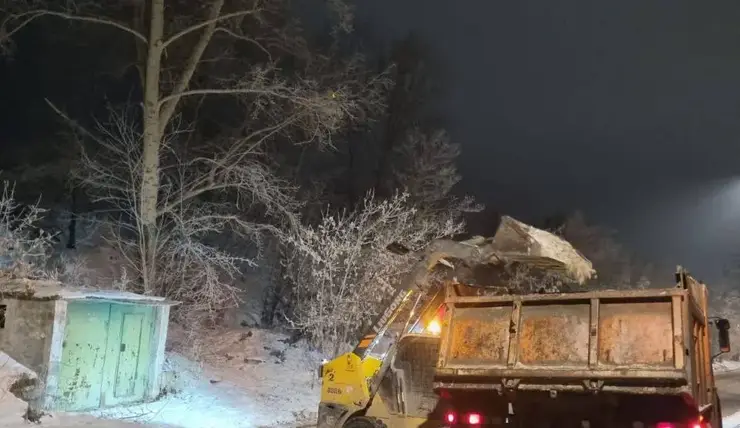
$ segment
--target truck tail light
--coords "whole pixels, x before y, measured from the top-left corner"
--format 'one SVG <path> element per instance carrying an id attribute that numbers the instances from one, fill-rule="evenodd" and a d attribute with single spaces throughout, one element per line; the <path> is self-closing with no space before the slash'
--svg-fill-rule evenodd
<path id="1" fill-rule="evenodd" d="M 444 420 L 448 423 L 450 424 L 454 424 L 457 420 L 457 416 L 455 412 L 453 411 L 447 411 L 444 416 Z"/>
<path id="2" fill-rule="evenodd" d="M 477 425 L 481 424 L 482 418 L 480 414 L 478 413 L 469 413 L 467 416 L 467 423 L 470 425 Z"/>
<path id="3" fill-rule="evenodd" d="M 707 428 L 705 424 L 701 421 L 693 421 L 686 424 L 678 424 L 670 422 L 660 422 L 655 425 L 655 428 L 678 428 L 682 427 L 693 428 Z"/>

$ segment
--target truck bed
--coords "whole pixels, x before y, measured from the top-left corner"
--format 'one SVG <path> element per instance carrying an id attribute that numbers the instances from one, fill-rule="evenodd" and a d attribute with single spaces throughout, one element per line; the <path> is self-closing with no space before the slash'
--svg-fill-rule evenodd
<path id="1" fill-rule="evenodd" d="M 697 383 L 692 381 L 693 367 L 702 367 L 699 360 L 693 365 L 691 359 L 709 358 L 706 340 L 692 340 L 692 335 L 705 338 L 707 321 L 700 288 L 673 288 L 656 290 L 598 291 L 588 293 L 487 297 L 458 295 L 449 286 L 446 301 L 448 307 L 443 324 L 435 386 L 439 388 L 487 389 L 592 390 L 606 390 L 636 393 L 672 393 L 692 392 Z M 697 373 L 705 377 L 711 373 Z"/>

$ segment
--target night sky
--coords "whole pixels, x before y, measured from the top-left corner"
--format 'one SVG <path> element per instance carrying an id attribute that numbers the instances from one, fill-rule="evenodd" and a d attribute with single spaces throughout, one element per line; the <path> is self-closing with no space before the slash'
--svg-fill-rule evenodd
<path id="1" fill-rule="evenodd" d="M 488 204 L 531 221 L 559 211 L 584 210 L 591 219 L 618 229 L 622 240 L 644 257 L 670 264 L 684 264 L 705 279 L 715 278 L 739 241 L 735 239 L 740 221 L 740 186 L 733 187 L 733 177 L 740 179 L 740 9 L 738 2 L 538 0 L 514 1 L 469 0 L 462 2 L 443 0 L 374 0 L 362 4 L 359 15 L 366 24 L 390 40 L 414 30 L 428 43 L 448 69 L 448 96 L 442 103 L 452 137 L 463 146 L 464 189 Z"/>
<path id="2" fill-rule="evenodd" d="M 437 106 L 453 139 L 462 144 L 462 189 L 496 210 L 529 221 L 538 221 L 550 215 L 583 209 L 591 220 L 618 229 L 620 239 L 640 255 L 657 262 L 686 265 L 703 279 L 713 280 L 737 247 L 740 213 L 740 2 L 544 0 L 495 1 L 491 0 L 359 0 L 358 25 L 386 43 L 415 31 L 426 43 L 436 62 L 444 67 L 442 85 L 447 91 Z M 53 81 L 40 88 L 27 76 L 31 69 L 10 71 L 2 72 L 0 136 L 15 136 L 44 106 L 42 98 L 63 85 Z M 28 45 L 21 55 L 33 55 Z M 63 90 L 52 98 L 64 97 Z M 39 67 L 51 62 L 38 61 Z"/>

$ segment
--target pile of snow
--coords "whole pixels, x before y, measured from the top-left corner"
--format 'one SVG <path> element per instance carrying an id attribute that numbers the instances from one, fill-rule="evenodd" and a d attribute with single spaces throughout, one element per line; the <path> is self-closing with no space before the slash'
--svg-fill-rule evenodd
<path id="1" fill-rule="evenodd" d="M 740 361 L 734 361 L 726 360 L 724 361 L 715 361 L 713 364 L 713 369 L 716 374 L 730 372 L 740 371 Z"/>
<path id="2" fill-rule="evenodd" d="M 308 351 L 302 345 L 288 345 L 288 336 L 263 329 L 242 328 L 215 332 L 205 337 L 185 338 L 181 331 L 172 331 L 170 337 L 182 343 L 182 348 L 175 342 L 173 351 L 168 353 L 165 365 L 165 377 L 168 381 L 169 392 L 157 402 L 123 408 L 109 409 L 93 413 L 99 417 L 130 420 L 153 425 L 188 428 L 212 428 L 231 427 L 236 428 L 283 427 L 315 424 L 320 392 L 316 369 L 321 359 L 319 355 Z M 187 358 L 184 354 L 200 354 L 195 358 Z M 202 361 L 198 365 L 193 360 Z"/>
<path id="3" fill-rule="evenodd" d="M 27 428 L 33 425 L 23 419 L 28 407 L 27 403 L 18 398 L 10 392 L 11 386 L 23 376 L 35 378 L 36 374 L 20 364 L 6 354 L 0 352 L 0 426 L 4 428 Z M 141 427 L 142 425 L 122 421 L 108 420 L 101 420 L 89 415 L 79 415 L 58 413 L 42 416 L 40 426 L 44 427 L 71 428 L 86 426 L 100 428 L 130 428 Z"/>
<path id="4" fill-rule="evenodd" d="M 320 355 L 309 351 L 302 344 L 289 344 L 287 335 L 260 329 L 242 328 L 214 332 L 204 337 L 189 337 L 176 330 L 171 334 L 173 348 L 167 355 L 164 374 L 166 389 L 161 399 L 156 402 L 133 406 L 100 410 L 86 414 L 58 413 L 42 417 L 40 426 L 61 427 L 93 426 L 99 428 L 163 427 L 198 428 L 282 428 L 315 425 L 320 389 L 316 369 L 320 361 Z M 35 374 L 5 354 L 0 353 L 0 426 L 6 428 L 29 427 L 23 417 L 29 405 L 9 392 L 11 386 L 23 375 L 35 378 Z"/>
<path id="5" fill-rule="evenodd" d="M 722 421 L 722 427 L 725 428 L 739 428 L 740 426 L 740 412 L 738 412 L 728 417 L 724 417 Z"/>
<path id="6" fill-rule="evenodd" d="M 593 277 L 596 273 L 591 262 L 587 259 L 567 241 L 552 233 L 521 222 L 505 215 L 502 219 L 502 226 L 505 222 L 509 222 L 514 225 L 527 234 L 529 238 L 537 244 L 537 256 L 550 258 L 558 261 L 564 264 L 570 275 L 579 282 L 582 283 Z"/>

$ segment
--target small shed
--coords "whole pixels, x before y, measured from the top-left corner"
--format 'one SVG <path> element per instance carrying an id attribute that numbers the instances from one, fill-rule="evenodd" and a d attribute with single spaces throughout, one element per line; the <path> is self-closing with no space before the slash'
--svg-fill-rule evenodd
<path id="1" fill-rule="evenodd" d="M 163 298 L 118 291 L 104 291 L 65 287 L 58 282 L 22 280 L 0 281 L 0 350 L 37 373 L 43 389 L 39 405 L 46 410 L 80 411 L 150 401 L 159 396 L 170 307 L 176 303 Z"/>

